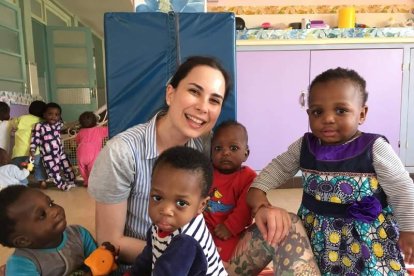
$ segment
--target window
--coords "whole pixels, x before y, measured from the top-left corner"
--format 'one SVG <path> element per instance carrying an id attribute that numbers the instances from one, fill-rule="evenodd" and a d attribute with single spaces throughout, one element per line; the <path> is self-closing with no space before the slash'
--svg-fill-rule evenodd
<path id="1" fill-rule="evenodd" d="M 24 93 L 26 92 L 26 82 L 25 59 L 23 47 L 23 37 L 20 12 L 16 6 L 4 0 L 0 0 L 0 14 L 3 14 L 0 18 L 0 37 L 2 38 L 0 41 L 0 91 L 8 91 Z"/>

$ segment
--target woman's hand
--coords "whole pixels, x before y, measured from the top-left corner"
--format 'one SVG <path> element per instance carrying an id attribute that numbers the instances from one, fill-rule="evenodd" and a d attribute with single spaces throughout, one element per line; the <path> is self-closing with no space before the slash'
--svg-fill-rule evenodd
<path id="1" fill-rule="evenodd" d="M 222 240 L 226 240 L 230 238 L 232 235 L 231 233 L 224 224 L 219 224 L 215 227 L 214 231 L 214 234 L 219 238 Z"/>
<path id="2" fill-rule="evenodd" d="M 285 209 L 280 208 L 269 205 L 270 206 L 263 206 L 258 209 L 255 216 L 255 222 L 264 239 L 270 244 L 274 247 L 286 238 L 291 227 L 291 221 L 290 217 L 288 213 Z"/>

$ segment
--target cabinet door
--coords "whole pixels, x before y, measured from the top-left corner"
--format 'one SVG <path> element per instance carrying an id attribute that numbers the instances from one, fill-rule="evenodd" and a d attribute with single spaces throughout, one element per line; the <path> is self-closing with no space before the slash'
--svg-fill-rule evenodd
<path id="1" fill-rule="evenodd" d="M 356 71 L 366 80 L 368 95 L 368 110 L 367 119 L 360 129 L 365 132 L 377 133 L 386 136 L 395 151 L 399 154 L 399 145 L 401 113 L 402 72 L 403 56 L 403 49 L 373 49 L 361 50 L 311 50 L 311 68 L 310 79 L 313 80 L 315 76 L 330 68 L 342 67 L 352 69 Z"/>
<path id="2" fill-rule="evenodd" d="M 411 66 L 409 81 L 409 93 L 408 104 L 407 127 L 407 137 L 405 145 L 404 144 L 406 150 L 405 155 L 405 166 L 414 167 L 414 48 L 411 51 L 411 58 L 410 62 Z M 413 172 L 411 167 L 412 170 L 409 172 Z"/>
<path id="3" fill-rule="evenodd" d="M 301 93 L 307 90 L 309 82 L 309 51 L 237 51 L 237 120 L 246 126 L 249 136 L 250 155 L 246 164 L 257 170 L 261 170 L 275 157 L 286 150 L 291 143 L 303 135 L 308 130 L 308 121 L 305 107 L 301 107 L 300 101 Z"/>

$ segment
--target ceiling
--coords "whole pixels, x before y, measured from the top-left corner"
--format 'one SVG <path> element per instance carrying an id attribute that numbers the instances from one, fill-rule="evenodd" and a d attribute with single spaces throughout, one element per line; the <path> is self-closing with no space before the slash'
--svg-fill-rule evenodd
<path id="1" fill-rule="evenodd" d="M 97 34 L 103 37 L 103 16 L 105 12 L 130 12 L 134 11 L 134 7 L 131 0 L 56 0 L 54 1 L 60 4 L 70 12 L 77 16 L 83 24 L 87 25 L 93 29 Z"/>

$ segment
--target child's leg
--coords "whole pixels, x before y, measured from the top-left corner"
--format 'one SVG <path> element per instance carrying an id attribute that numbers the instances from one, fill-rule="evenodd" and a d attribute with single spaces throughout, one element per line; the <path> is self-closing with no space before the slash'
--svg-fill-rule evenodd
<path id="1" fill-rule="evenodd" d="M 43 165 L 42 159 L 40 153 L 39 155 L 35 155 L 34 162 L 34 176 L 37 181 L 42 181 L 46 180 L 47 177 L 44 166 Z"/>
<path id="2" fill-rule="evenodd" d="M 74 184 L 75 179 L 75 175 L 72 168 L 71 164 L 66 155 L 63 151 L 60 157 L 60 163 L 62 167 L 66 181 L 70 183 L 70 184 Z"/>
<path id="3" fill-rule="evenodd" d="M 60 164 L 57 162 L 60 160 L 52 155 L 47 155 L 42 157 L 44 166 L 49 177 L 50 178 L 52 178 L 55 185 L 55 186 L 59 188 L 59 189 L 66 190 L 66 183 L 64 183 L 61 177 L 60 172 Z"/>
<path id="4" fill-rule="evenodd" d="M 78 165 L 79 171 L 84 181 L 84 186 L 87 186 L 88 173 L 87 169 L 87 165 L 82 162 L 82 161 L 78 159 Z"/>
<path id="5" fill-rule="evenodd" d="M 292 223 L 292 228 L 285 240 L 280 245 L 274 248 L 265 241 L 255 224 L 249 227 L 241 239 L 226 269 L 229 275 L 257 275 L 273 260 L 275 275 L 320 275 L 309 241 L 304 228 L 299 218 L 295 215 L 291 213 Z"/>

